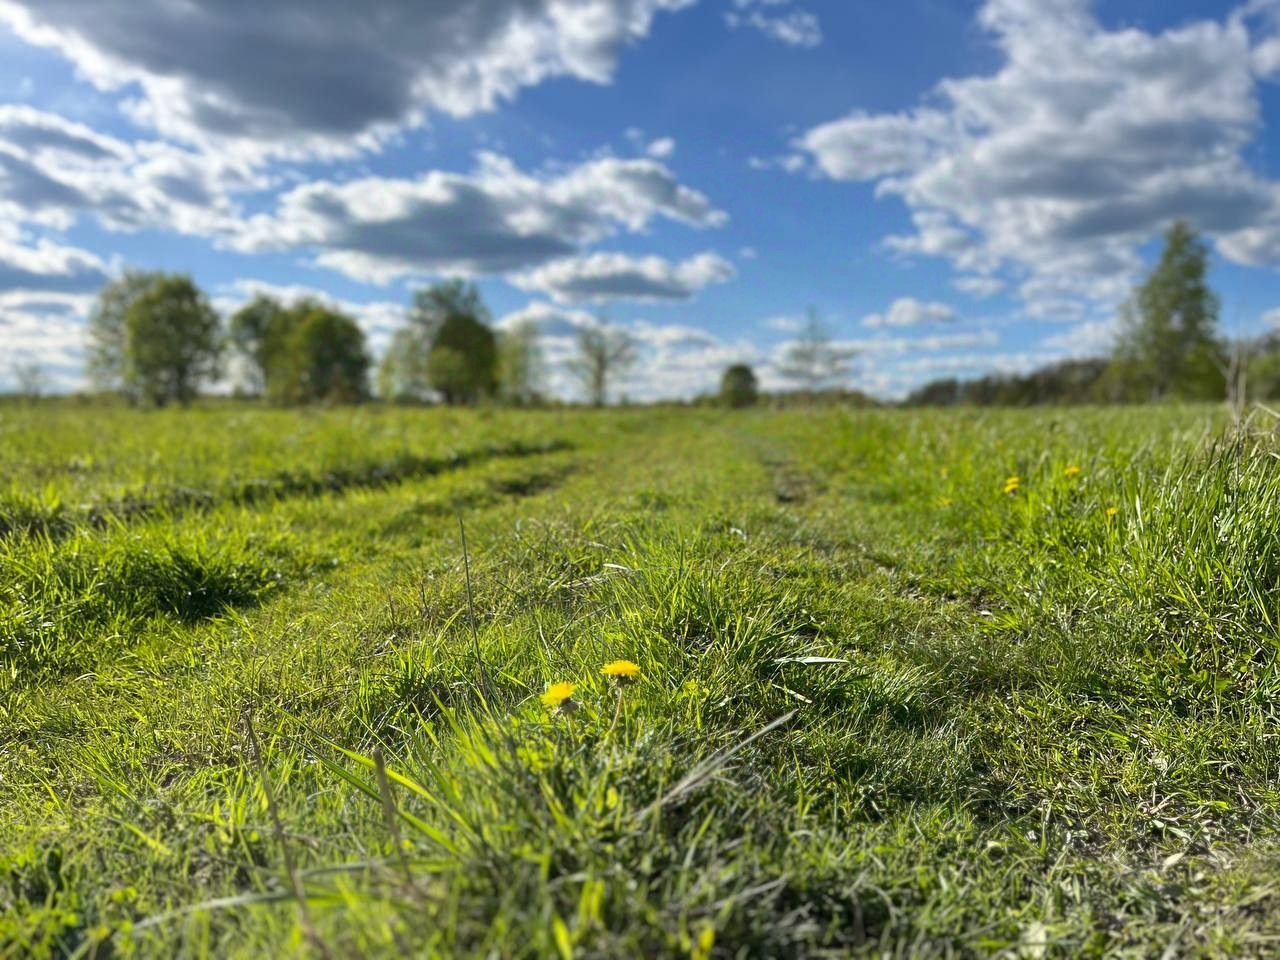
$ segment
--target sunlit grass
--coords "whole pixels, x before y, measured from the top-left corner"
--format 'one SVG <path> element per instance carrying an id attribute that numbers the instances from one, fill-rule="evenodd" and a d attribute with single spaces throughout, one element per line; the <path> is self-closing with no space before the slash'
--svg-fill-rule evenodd
<path id="1" fill-rule="evenodd" d="M 551 414 L 350 411 L 294 414 L 234 407 L 192 414 L 206 429 L 183 450 L 184 416 L 45 409 L 9 430 L 10 500 L 62 525 L 13 524 L 1 546 L 0 954 L 194 955 L 801 956 L 811 955 L 1266 956 L 1280 931 L 1274 846 L 1280 803 L 1276 734 L 1280 487 L 1270 423 L 1228 436 L 1216 410 L 1191 408 L 1017 412 L 633 411 Z M 516 444 L 454 468 L 242 501 L 224 494 L 246 478 L 360 469 Z M 202 507 L 88 520 L 82 506 L 137 487 L 223 491 Z M 457 515 L 465 520 L 471 581 L 464 566 Z M 109 463 L 94 480 L 69 463 Z"/>

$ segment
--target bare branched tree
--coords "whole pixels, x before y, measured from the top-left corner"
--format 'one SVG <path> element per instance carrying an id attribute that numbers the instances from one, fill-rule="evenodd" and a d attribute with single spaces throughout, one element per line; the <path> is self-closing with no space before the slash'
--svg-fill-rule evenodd
<path id="1" fill-rule="evenodd" d="M 20 360 L 12 364 L 11 375 L 17 394 L 28 399 L 34 399 L 40 397 L 47 387 L 48 380 L 45 368 L 38 361 L 30 360 Z"/>
<path id="2" fill-rule="evenodd" d="M 796 384 L 798 389 L 810 395 L 832 387 L 849 374 L 849 363 L 853 358 L 853 353 L 839 348 L 833 343 L 828 329 L 814 307 L 807 309 L 806 320 L 788 349 L 780 369 L 782 375 Z"/>
<path id="3" fill-rule="evenodd" d="M 637 348 L 633 337 L 623 328 L 602 321 L 580 330 L 577 337 L 578 356 L 571 362 L 571 369 L 583 383 L 594 406 L 603 406 L 606 402 L 610 378 L 630 367 L 637 360 Z"/>

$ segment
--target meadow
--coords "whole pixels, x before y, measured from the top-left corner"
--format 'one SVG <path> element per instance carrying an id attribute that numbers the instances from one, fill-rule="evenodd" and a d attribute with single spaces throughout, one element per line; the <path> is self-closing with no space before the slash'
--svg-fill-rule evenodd
<path id="1" fill-rule="evenodd" d="M 1048 410 L 444 410 L 372 406 L 294 411 L 227 405 L 152 413 L 58 403 L 0 409 L 0 956 L 982 957 L 1264 957 L 1280 952 L 1280 674 L 1276 662 L 1280 592 L 1280 447 L 1266 411 L 1236 428 L 1213 406 Z M 613 661 L 634 663 L 638 677 L 605 676 Z"/>

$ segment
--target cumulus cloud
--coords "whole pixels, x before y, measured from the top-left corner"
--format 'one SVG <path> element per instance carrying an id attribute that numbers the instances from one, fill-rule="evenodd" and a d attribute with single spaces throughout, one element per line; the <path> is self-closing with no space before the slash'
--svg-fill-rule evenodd
<path id="1" fill-rule="evenodd" d="M 0 295 L 22 293 L 79 295 L 95 291 L 105 283 L 108 274 L 107 265 L 96 255 L 84 250 L 59 244 L 44 237 L 30 241 L 11 227 L 0 228 Z"/>
<path id="2" fill-rule="evenodd" d="M 772 40 L 794 47 L 809 48 L 818 46 L 824 41 L 820 23 L 814 14 L 805 10 L 785 9 L 790 6 L 791 0 L 734 0 L 734 9 L 725 15 L 726 23 L 732 28 L 751 28 Z"/>
<path id="3" fill-rule="evenodd" d="M 230 191 L 262 185 L 262 180 L 237 164 L 157 141 L 126 143 L 54 114 L 20 106 L 0 106 L 0 214 L 12 221 L 65 229 L 82 216 L 90 215 L 111 230 L 161 228 L 199 235 L 234 232 L 239 222 Z"/>
<path id="4" fill-rule="evenodd" d="M 964 280 L 971 292 L 994 290 L 990 275 L 1005 269 L 1030 281 L 1019 290 L 1031 305 L 1038 298 L 1110 303 L 1129 286 L 1142 262 L 1137 250 L 1178 217 L 1213 235 L 1224 255 L 1243 263 L 1280 263 L 1280 186 L 1250 169 L 1243 154 L 1261 127 L 1255 60 L 1261 58 L 1242 16 L 1190 23 L 1159 33 L 1101 27 L 1086 0 L 985 0 L 978 17 L 1004 57 L 994 74 L 948 79 L 938 85 L 928 104 L 900 113 L 874 115 L 859 111 L 807 131 L 796 143 L 820 173 L 832 179 L 874 181 L 879 195 L 901 197 L 913 215 L 914 232 L 885 241 L 898 254 L 940 257 L 981 280 Z"/>
<path id="5" fill-rule="evenodd" d="M 491 109 L 524 88 L 562 75 L 595 84 L 610 81 L 621 48 L 646 36 L 656 14 L 688 6 L 694 0 L 433 0 L 427 5 L 409 0 L 382 0 L 370 5 L 341 0 L 277 0 L 262 4 L 228 4 L 220 0 L 93 0 L 0 0 L 0 21 L 28 42 L 57 50 L 99 89 L 140 91 L 132 112 L 168 137 L 203 145 L 219 144 L 253 154 L 345 153 L 372 143 L 398 127 L 419 123 L 432 111 L 462 117 Z"/>
<path id="6" fill-rule="evenodd" d="M 255 215 L 233 245 L 251 251 L 300 248 L 315 250 L 317 263 L 366 282 L 384 283 L 399 277 L 443 273 L 494 274 L 531 269 L 578 252 L 579 247 L 623 231 L 640 231 L 658 217 L 697 227 L 721 226 L 727 219 L 703 194 L 679 183 L 666 167 L 653 159 L 598 158 L 552 176 L 523 173 L 507 158 L 485 153 L 473 174 L 430 171 L 412 179 L 371 177 L 340 183 L 324 180 L 304 184 L 283 194 L 274 213 Z"/>
<path id="7" fill-rule="evenodd" d="M 973 297 L 980 299 L 989 298 L 1003 291 L 1005 287 L 1005 282 L 995 277 L 975 275 L 977 276 L 961 276 L 954 279 L 951 284 L 957 289 Z"/>
<path id="8" fill-rule="evenodd" d="M 926 324 L 951 322 L 956 319 L 956 312 L 951 306 L 938 302 L 922 302 L 910 297 L 898 298 L 885 312 L 867 315 L 862 321 L 863 325 L 870 328 L 885 327 L 913 327 Z"/>
<path id="9" fill-rule="evenodd" d="M 705 286 L 730 280 L 736 272 L 732 264 L 717 254 L 705 252 L 676 263 L 658 256 L 634 257 L 619 253 L 596 253 L 562 259 L 508 278 L 521 289 L 546 293 L 558 302 L 589 301 L 600 302 L 619 299 L 647 301 L 689 301 Z"/>

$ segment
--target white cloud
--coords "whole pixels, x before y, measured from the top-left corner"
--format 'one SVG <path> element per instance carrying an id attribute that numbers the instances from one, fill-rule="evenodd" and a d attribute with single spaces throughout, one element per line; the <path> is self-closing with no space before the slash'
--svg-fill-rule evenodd
<path id="1" fill-rule="evenodd" d="M 720 227 L 728 218 L 702 194 L 679 183 L 664 165 L 651 159 L 598 158 L 556 175 L 532 175 L 518 170 L 508 158 L 483 153 L 477 171 L 468 175 L 432 170 L 412 179 L 371 177 L 339 183 L 321 179 L 295 188 L 282 196 L 274 213 L 253 216 L 233 246 L 250 251 L 302 248 L 316 250 L 316 262 L 363 281 L 381 283 L 400 277 L 447 273 L 492 274 L 526 270 L 578 253 L 578 248 L 622 231 L 638 232 L 660 217 L 695 227 Z"/>
<path id="2" fill-rule="evenodd" d="M 29 241 L 12 228 L 0 229 L 0 295 L 11 292 L 29 292 L 76 295 L 89 293 L 101 287 L 107 281 L 108 267 L 99 257 L 88 251 L 59 244 L 45 237 Z"/>
<path id="3" fill-rule="evenodd" d="M 862 322 L 864 326 L 872 328 L 883 327 L 913 327 L 925 324 L 950 322 L 956 320 L 956 312 L 951 306 L 938 302 L 922 302 L 910 297 L 897 299 L 886 312 L 867 315 Z"/>
<path id="4" fill-rule="evenodd" d="M 806 10 L 781 9 L 790 5 L 791 0 L 735 0 L 735 10 L 725 14 L 726 24 L 735 29 L 746 27 L 756 30 L 769 39 L 794 47 L 809 48 L 819 46 L 824 39 L 818 17 Z"/>
<path id="5" fill-rule="evenodd" d="M 668 158 L 674 154 L 676 146 L 675 140 L 670 137 L 662 137 L 654 140 L 648 144 L 645 151 L 647 155 L 656 159 L 663 159 Z"/>
<path id="6" fill-rule="evenodd" d="M 1065 357 L 1078 358 L 1107 356 L 1114 347 L 1117 330 L 1114 320 L 1091 320 L 1073 326 L 1067 330 L 1047 336 L 1041 340 L 1040 345 L 1042 349 L 1059 352 Z"/>
<path id="7" fill-rule="evenodd" d="M 557 260 L 538 268 L 508 277 L 520 289 L 545 292 L 559 302 L 625 299 L 648 301 L 688 301 L 707 285 L 728 281 L 737 273 L 732 264 L 717 254 L 705 252 L 676 263 L 657 256 L 635 257 L 619 253 L 596 253 Z"/>
<path id="8" fill-rule="evenodd" d="M 41 368 L 49 389 L 60 391 L 74 390 L 83 386 L 85 322 L 93 300 L 92 295 L 63 293 L 46 290 L 0 290 L 0 365 L 0 381 L 8 381 L 11 363 L 36 364 Z"/>
<path id="9" fill-rule="evenodd" d="M 1005 287 L 1004 281 L 994 277 L 976 275 L 978 276 L 962 276 L 953 280 L 952 285 L 957 289 L 975 298 L 982 299 L 989 298 L 1003 291 Z"/>
<path id="10" fill-rule="evenodd" d="M 165 136 L 203 146 L 218 145 L 244 154 L 342 154 L 374 143 L 399 127 L 421 123 L 431 111 L 462 117 L 493 108 L 525 88 L 562 75 L 593 83 L 609 83 L 621 48 L 646 36 L 657 13 L 685 8 L 694 0 L 434 0 L 427 6 L 408 0 L 382 0 L 374 7 L 335 0 L 277 0 L 264 4 L 230 4 L 217 0 L 93 0 L 0 0 L 0 21 L 29 43 L 56 49 L 101 90 L 140 92 L 132 106 L 135 119 L 151 124 Z"/>
<path id="11" fill-rule="evenodd" d="M 82 215 L 92 215 L 111 230 L 159 228 L 200 235 L 234 232 L 239 220 L 229 191 L 262 186 L 264 181 L 239 165 L 157 141 L 126 143 L 54 114 L 27 107 L 0 105 L 0 214 L 12 220 L 66 230 Z"/>
<path id="12" fill-rule="evenodd" d="M 1093 18 L 1087 0 L 985 0 L 978 22 L 993 35 L 1005 61 L 994 74 L 943 80 L 926 106 L 900 113 L 872 115 L 859 111 L 806 132 L 796 142 L 822 174 L 836 180 L 872 180 L 880 196 L 900 196 L 912 213 L 915 232 L 885 240 L 894 252 L 947 258 L 958 269 L 983 278 L 962 280 L 972 293 L 993 290 L 992 273 L 1010 271 L 1025 278 L 1020 292 L 1035 313 L 1074 299 L 1085 311 L 1112 304 L 1129 288 L 1142 264 L 1138 249 L 1178 217 L 1215 236 L 1222 253 L 1238 262 L 1280 264 L 1280 187 L 1248 168 L 1243 154 L 1261 127 L 1254 45 L 1242 17 L 1196 22 L 1155 34 L 1133 28 L 1107 30 Z"/>

